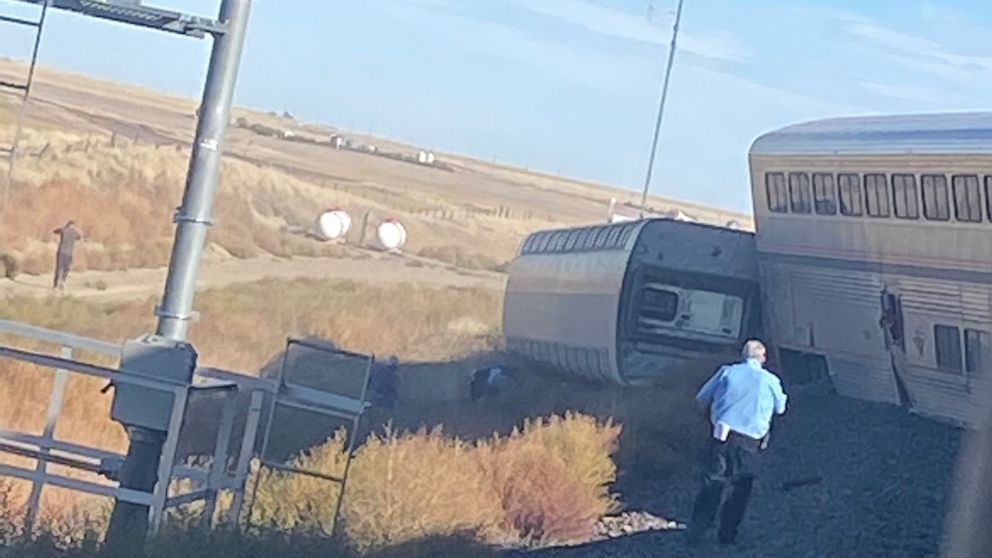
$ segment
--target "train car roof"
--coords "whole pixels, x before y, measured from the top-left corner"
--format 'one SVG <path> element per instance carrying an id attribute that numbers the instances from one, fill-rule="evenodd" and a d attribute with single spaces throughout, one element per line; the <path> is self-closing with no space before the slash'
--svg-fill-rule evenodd
<path id="1" fill-rule="evenodd" d="M 750 154 L 765 155 L 842 154 L 992 154 L 992 112 L 971 112 L 836 118 L 819 120 L 789 126 L 760 136 L 752 145 Z"/>

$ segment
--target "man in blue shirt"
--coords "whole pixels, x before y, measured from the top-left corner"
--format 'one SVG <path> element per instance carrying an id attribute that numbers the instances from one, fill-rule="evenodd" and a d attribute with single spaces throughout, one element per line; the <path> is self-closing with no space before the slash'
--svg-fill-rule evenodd
<path id="1" fill-rule="evenodd" d="M 787 397 L 783 391 L 780 379 L 762 367 L 766 361 L 766 348 L 760 341 L 752 340 L 746 343 L 742 352 L 742 362 L 721 367 L 701 388 L 696 397 L 698 402 L 709 409 L 712 432 L 707 469 L 703 477 L 702 486 L 696 499 L 689 533 L 692 544 L 700 542 L 706 531 L 711 528 L 718 513 L 720 517 L 718 540 L 723 544 L 735 544 L 739 526 L 747 506 L 755 477 L 759 453 L 766 448 L 773 415 L 785 413 Z M 730 489 L 725 501 L 721 503 L 726 488 Z"/>

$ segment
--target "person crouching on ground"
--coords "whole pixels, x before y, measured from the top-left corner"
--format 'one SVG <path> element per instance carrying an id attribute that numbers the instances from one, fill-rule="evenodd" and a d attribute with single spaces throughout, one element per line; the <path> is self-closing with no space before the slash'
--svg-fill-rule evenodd
<path id="1" fill-rule="evenodd" d="M 699 390 L 696 400 L 709 410 L 712 434 L 702 485 L 696 498 L 689 530 L 689 542 L 698 545 L 719 514 L 718 541 L 722 544 L 734 544 L 749 501 L 761 454 L 767 447 L 772 418 L 785 412 L 787 399 L 779 378 L 764 368 L 766 360 L 766 348 L 760 341 L 749 340 L 742 350 L 742 362 L 721 367 Z M 725 500 L 722 496 L 729 489 Z"/>
<path id="2" fill-rule="evenodd" d="M 398 385 L 399 378 L 398 374 L 399 362 L 398 358 L 394 355 L 389 357 L 384 365 L 378 363 L 374 366 L 369 379 L 368 392 L 368 401 L 374 405 L 390 411 L 393 411 L 398 395 Z"/>

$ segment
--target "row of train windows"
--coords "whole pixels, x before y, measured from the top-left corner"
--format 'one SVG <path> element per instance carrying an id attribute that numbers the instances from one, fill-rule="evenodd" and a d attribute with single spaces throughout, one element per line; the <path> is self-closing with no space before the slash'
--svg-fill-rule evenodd
<path id="1" fill-rule="evenodd" d="M 960 222 L 982 222 L 987 218 L 992 221 L 992 176 L 984 176 L 985 203 L 983 204 L 980 176 L 963 174 L 951 176 L 949 185 L 947 175 L 926 173 L 918 178 L 912 174 L 870 174 L 841 173 L 836 175 L 828 173 L 792 173 L 770 172 L 765 175 L 768 209 L 773 212 L 805 214 L 859 216 L 865 215 L 881 218 L 893 216 L 900 219 L 918 219 L 922 215 L 927 220 L 948 221 L 953 217 Z"/>
<path id="2" fill-rule="evenodd" d="M 959 327 L 946 325 L 934 325 L 934 331 L 937 365 L 939 369 L 949 372 L 957 373 L 980 374 L 989 372 L 989 368 L 992 364 L 992 336 L 989 332 L 975 329 L 964 329 L 964 335 L 962 340 L 962 332 Z"/>
<path id="3" fill-rule="evenodd" d="M 620 248 L 626 244 L 637 223 L 556 231 L 546 231 L 533 234 L 524 243 L 521 253 L 528 254 L 550 252 L 565 252 L 585 250 L 599 250 Z"/>

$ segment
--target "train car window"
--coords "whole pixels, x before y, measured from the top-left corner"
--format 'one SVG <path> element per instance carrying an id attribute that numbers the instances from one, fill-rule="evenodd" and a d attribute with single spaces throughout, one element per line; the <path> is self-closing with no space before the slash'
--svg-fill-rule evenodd
<path id="1" fill-rule="evenodd" d="M 992 176 L 985 176 L 985 198 L 986 202 L 987 218 L 992 222 Z"/>
<path id="2" fill-rule="evenodd" d="M 962 372 L 962 361 L 961 336 L 960 330 L 957 326 L 935 325 L 934 330 L 936 354 L 937 367 L 946 371 L 960 373 Z"/>
<path id="3" fill-rule="evenodd" d="M 596 229 L 592 239 L 592 248 L 602 248 L 606 241 L 606 235 L 610 234 L 610 230 L 605 227 L 600 227 Z"/>
<path id="4" fill-rule="evenodd" d="M 593 247 L 596 242 L 596 229 L 586 229 L 586 235 L 584 239 L 579 243 L 582 244 L 582 249 L 587 250 Z"/>
<path id="5" fill-rule="evenodd" d="M 791 209 L 793 213 L 811 213 L 812 207 L 809 175 L 806 173 L 789 173 L 789 192 Z"/>
<path id="6" fill-rule="evenodd" d="M 669 323 L 675 320 L 679 306 L 679 298 L 677 293 L 660 288 L 650 286 L 646 286 L 642 291 L 641 298 L 641 303 L 639 311 L 639 321 L 643 319 L 660 322 L 665 322 Z"/>
<path id="7" fill-rule="evenodd" d="M 824 173 L 813 173 L 814 204 L 815 212 L 820 215 L 835 215 L 837 212 L 837 198 L 833 175 Z"/>
<path id="8" fill-rule="evenodd" d="M 788 195 L 786 187 L 785 178 L 783 173 L 766 173 L 766 191 L 768 207 L 770 211 L 778 213 L 786 213 L 788 210 Z"/>
<path id="9" fill-rule="evenodd" d="M 592 230 L 590 237 L 589 244 L 590 242 L 590 248 L 597 248 L 601 247 L 608 233 L 603 227 L 599 227 Z"/>
<path id="10" fill-rule="evenodd" d="M 576 242 L 575 247 L 576 250 L 583 250 L 588 249 L 589 245 L 589 240 L 591 235 L 594 231 L 590 229 L 580 229 Z"/>
<path id="11" fill-rule="evenodd" d="M 866 213 L 872 217 L 888 217 L 890 214 L 890 206 L 886 175 L 880 174 L 865 174 L 865 181 Z"/>
<path id="12" fill-rule="evenodd" d="M 624 228 L 624 229 L 619 240 L 619 245 L 624 247 L 631 236 L 634 230 L 634 226 L 628 226 Z"/>
<path id="13" fill-rule="evenodd" d="M 838 179 L 840 206 L 840 213 L 847 216 L 861 216 L 863 213 L 864 200 L 863 193 L 861 189 L 860 178 L 858 174 L 839 174 Z"/>
<path id="14" fill-rule="evenodd" d="M 908 219 L 919 219 L 919 199 L 915 175 L 903 174 L 897 174 L 892 176 L 892 186 L 894 213 L 897 218 Z"/>
<path id="15" fill-rule="evenodd" d="M 522 251 L 526 254 L 534 253 L 539 251 L 542 241 L 545 237 L 545 233 L 540 232 L 538 233 L 534 233 L 525 244 Z"/>
<path id="16" fill-rule="evenodd" d="M 965 329 L 965 363 L 966 371 L 970 374 L 983 374 L 987 373 L 992 362 L 992 334 L 986 331 L 971 329 Z"/>
<path id="17" fill-rule="evenodd" d="M 977 175 L 956 175 L 952 177 L 952 184 L 955 206 L 955 216 L 958 221 L 969 222 L 981 222 L 983 219 L 983 213 L 981 196 L 979 182 Z"/>
<path id="18" fill-rule="evenodd" d="M 537 233 L 532 235 L 528 236 L 523 245 L 521 251 L 523 253 L 530 253 L 533 249 L 533 247 L 538 238 Z"/>
<path id="19" fill-rule="evenodd" d="M 740 332 L 742 322 L 744 303 L 742 298 L 724 293 L 705 291 L 690 291 L 684 294 L 689 300 L 682 305 L 688 309 L 684 315 L 680 316 L 680 323 L 676 324 L 681 330 L 709 336 L 716 336 L 736 339 Z"/>
<path id="20" fill-rule="evenodd" d="M 608 243 L 608 248 L 616 248 L 620 246 L 624 230 L 624 227 L 620 226 L 615 227 L 610 236 Z"/>
<path id="21" fill-rule="evenodd" d="M 580 235 L 581 231 L 572 230 L 568 232 L 564 248 L 565 251 L 571 251 L 575 249 Z"/>
<path id="22" fill-rule="evenodd" d="M 922 186 L 924 213 L 925 218 L 929 220 L 936 220 L 947 221 L 950 217 L 947 181 L 946 176 L 942 175 L 924 175 L 922 178 Z"/>
<path id="23" fill-rule="evenodd" d="M 536 248 L 538 252 L 543 252 L 548 251 L 554 234 L 548 232 L 544 232 L 542 238 L 540 242 Z"/>

